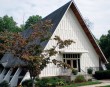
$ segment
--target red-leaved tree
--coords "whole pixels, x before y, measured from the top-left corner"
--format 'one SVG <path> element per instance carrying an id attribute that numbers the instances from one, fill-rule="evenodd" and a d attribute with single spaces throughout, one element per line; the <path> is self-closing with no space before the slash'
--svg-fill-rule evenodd
<path id="1" fill-rule="evenodd" d="M 50 20 L 45 20 L 47 21 L 40 22 L 36 24 L 31 27 L 32 29 L 32 33 L 25 37 L 22 33 L 14 33 L 6 31 L 4 32 L 0 32 L 0 53 L 4 53 L 3 54 L 7 52 L 11 53 L 18 58 L 19 58 L 26 62 L 25 63 L 27 68 L 26 68 L 30 73 L 31 80 L 33 81 L 32 83 L 32 87 L 34 87 L 34 81 L 36 77 L 38 77 L 41 72 L 47 65 L 48 64 L 53 62 L 54 64 L 65 65 L 67 65 L 61 61 L 57 61 L 56 59 L 53 59 L 52 62 L 50 60 L 51 56 L 56 56 L 54 55 L 61 53 L 58 51 L 56 51 L 56 47 L 57 48 L 61 49 L 66 47 L 73 43 L 73 41 L 69 39 L 67 40 L 63 40 L 58 36 L 56 36 L 52 39 L 51 40 L 55 40 L 56 41 L 56 45 L 49 49 L 44 50 L 44 46 L 43 48 L 42 43 L 46 42 L 46 41 L 50 40 L 50 39 L 51 35 L 51 31 L 52 31 L 51 29 L 53 25 Z M 67 67 L 70 67 L 68 64 Z M 13 67 L 17 67 L 19 66 L 15 66 Z M 23 65 L 18 65 L 21 66 Z"/>

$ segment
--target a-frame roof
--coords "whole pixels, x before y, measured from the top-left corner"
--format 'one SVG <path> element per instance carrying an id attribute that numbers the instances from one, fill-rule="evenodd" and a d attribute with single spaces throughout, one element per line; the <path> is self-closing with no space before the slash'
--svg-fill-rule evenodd
<path id="1" fill-rule="evenodd" d="M 63 16 L 68 9 L 69 8 L 71 8 L 77 19 L 81 26 L 88 38 L 94 48 L 96 52 L 99 56 L 99 57 L 104 63 L 108 63 L 108 62 L 106 58 L 101 50 L 99 46 L 96 42 L 93 35 L 92 34 L 88 28 L 81 15 L 73 0 L 69 2 L 64 5 L 50 14 L 44 18 L 42 19 L 45 20 L 51 20 L 53 25 L 51 30 L 52 30 L 51 34 L 53 34 L 53 33 L 61 20 Z M 24 36 L 28 37 L 26 36 L 28 36 L 31 31 L 32 33 L 32 29 L 28 29 L 24 32 Z M 43 44 L 43 45 L 45 49 L 46 44 L 47 46 L 48 40 L 47 42 Z"/>
<path id="2" fill-rule="evenodd" d="M 85 23 L 79 11 L 78 10 L 78 9 L 73 1 L 71 1 L 69 2 L 53 12 L 44 18 L 42 19 L 45 20 L 51 20 L 53 25 L 51 31 L 52 29 L 51 34 L 53 34 L 58 25 L 65 13 L 68 9 L 69 8 L 71 8 L 77 19 L 81 26 L 88 38 L 94 48 L 96 52 L 99 56 L 99 57 L 104 63 L 108 63 L 108 62 L 106 58 L 98 45 L 95 40 L 93 36 Z M 23 32 L 22 33 L 23 37 L 28 37 L 33 31 L 33 29 L 28 29 Z M 18 65 L 18 63 L 15 63 L 9 62 L 8 61 L 7 66 L 10 67 L 13 65 Z M 46 44 L 47 46 L 48 41 L 42 44 L 42 45 L 45 49 Z M 3 57 L 1 62 L 0 62 L 1 64 L 3 60 L 4 62 L 6 58 L 4 57 Z M 22 65 L 25 64 L 21 61 L 18 62 Z"/>
<path id="3" fill-rule="evenodd" d="M 79 11 L 78 10 L 78 9 L 73 1 L 73 0 L 69 2 L 58 9 L 47 16 L 42 20 L 52 20 L 53 25 L 52 30 L 53 30 L 52 34 L 56 28 L 61 20 L 63 16 L 68 9 L 69 8 L 71 8 L 77 19 L 81 26 L 88 38 L 95 50 L 99 56 L 99 57 L 103 62 L 108 63 L 108 62 L 106 58 L 101 50 L 99 46 L 96 42 L 94 38 L 94 37 L 91 32 L 88 28 L 81 15 Z"/>

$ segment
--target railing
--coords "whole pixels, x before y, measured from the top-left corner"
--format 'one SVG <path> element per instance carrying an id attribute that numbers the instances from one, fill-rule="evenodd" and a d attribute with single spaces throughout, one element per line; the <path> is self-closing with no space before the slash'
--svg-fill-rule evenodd
<path id="1" fill-rule="evenodd" d="M 84 72 L 82 73 L 87 74 L 84 70 L 80 68 L 81 72 Z"/>

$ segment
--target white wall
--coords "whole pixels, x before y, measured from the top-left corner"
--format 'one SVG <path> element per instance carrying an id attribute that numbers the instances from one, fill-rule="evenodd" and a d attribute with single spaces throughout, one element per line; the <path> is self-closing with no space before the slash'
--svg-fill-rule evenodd
<path id="1" fill-rule="evenodd" d="M 73 13 L 71 9 L 68 9 L 68 10 L 63 17 L 54 33 L 52 36 L 52 38 L 56 35 L 60 36 L 61 38 L 61 39 L 65 40 L 66 39 L 71 39 L 77 43 L 74 43 L 70 46 L 65 48 L 64 50 L 63 48 L 63 51 L 78 52 L 83 52 L 81 56 L 81 69 L 85 71 L 86 71 L 86 67 L 99 67 L 99 59 L 97 54 L 89 40 L 84 32 L 82 28 L 78 22 L 78 21 Z M 43 70 L 40 76 L 42 77 L 43 76 L 52 76 L 61 75 L 61 71 L 62 73 L 61 69 L 56 66 L 52 64 L 49 64 L 48 67 Z M 55 45 L 55 41 L 51 41 L 53 40 L 49 41 L 45 49 L 50 48 L 50 47 Z M 59 56 L 57 55 L 58 56 L 52 58 L 56 58 L 61 60 L 62 58 L 59 54 Z"/>

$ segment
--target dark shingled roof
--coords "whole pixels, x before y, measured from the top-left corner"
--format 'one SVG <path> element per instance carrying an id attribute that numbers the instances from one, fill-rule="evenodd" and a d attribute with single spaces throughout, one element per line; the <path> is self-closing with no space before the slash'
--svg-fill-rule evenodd
<path id="1" fill-rule="evenodd" d="M 58 25 L 62 18 L 65 13 L 71 4 L 72 2 L 71 1 L 67 3 L 61 7 L 50 14 L 41 20 L 43 21 L 47 20 L 51 20 L 51 21 L 53 25 L 51 29 L 51 35 L 52 35 Z M 22 34 L 24 38 L 29 37 L 29 36 L 33 31 L 33 29 L 28 29 L 24 31 L 23 30 Z M 47 44 L 49 42 L 47 41 L 45 43 L 44 41 L 41 45 L 43 46 L 44 49 Z M 37 42 L 37 41 L 36 40 L 36 42 Z"/>
<path id="2" fill-rule="evenodd" d="M 65 13 L 70 6 L 71 5 L 71 1 L 61 7 L 50 14 L 44 18 L 42 19 L 45 20 L 51 20 L 53 25 L 52 28 L 53 32 L 55 30 L 62 18 Z"/>
<path id="3" fill-rule="evenodd" d="M 59 23 L 67 10 L 70 6 L 72 2 L 71 1 L 67 3 L 61 7 L 50 14 L 44 18 L 43 17 L 43 21 L 47 20 L 51 20 L 51 21 L 53 25 L 51 29 L 51 36 L 53 34 Z M 46 45 L 47 45 L 48 41 L 46 41 L 41 44 L 43 47 L 44 49 Z"/>
<path id="4" fill-rule="evenodd" d="M 26 66 L 26 63 L 20 59 L 19 58 L 15 58 L 13 54 L 9 53 L 5 53 L 1 60 L 0 59 L 0 64 L 1 64 L 5 67 L 7 68 L 15 66 Z M 5 64 L 4 65 L 4 63 L 5 63 Z"/>

